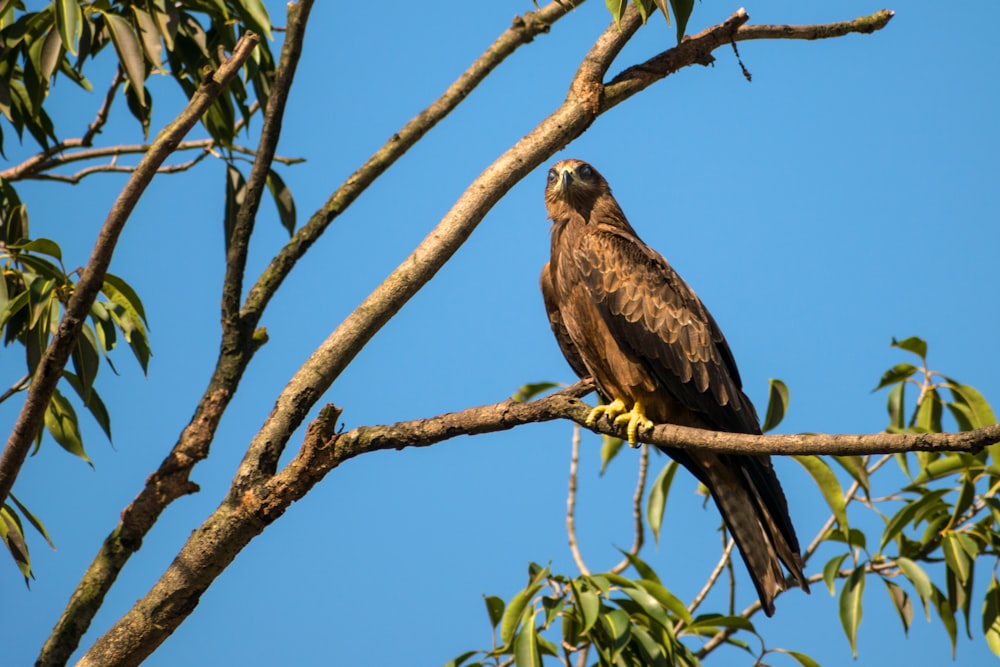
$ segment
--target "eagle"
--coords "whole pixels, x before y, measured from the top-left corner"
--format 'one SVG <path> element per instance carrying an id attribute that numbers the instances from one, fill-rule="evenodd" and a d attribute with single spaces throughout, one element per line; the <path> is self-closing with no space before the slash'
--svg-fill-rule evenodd
<path id="1" fill-rule="evenodd" d="M 590 412 L 589 425 L 603 418 L 627 424 L 629 444 L 635 447 L 638 431 L 663 423 L 727 432 L 761 434 L 760 424 L 753 405 L 744 392 L 733 355 L 717 323 L 693 291 L 662 256 L 644 243 L 633 229 L 601 174 L 585 161 L 570 159 L 557 162 L 548 172 L 544 199 L 551 226 L 551 258 L 541 272 L 541 288 L 549 321 L 563 355 L 579 378 L 591 377 L 605 403 Z M 740 551 L 767 616 L 774 614 L 774 597 L 787 586 L 782 563 L 804 591 L 808 592 L 799 546 L 783 491 L 767 455 L 733 455 L 674 448 L 662 448 L 707 487 Z"/>

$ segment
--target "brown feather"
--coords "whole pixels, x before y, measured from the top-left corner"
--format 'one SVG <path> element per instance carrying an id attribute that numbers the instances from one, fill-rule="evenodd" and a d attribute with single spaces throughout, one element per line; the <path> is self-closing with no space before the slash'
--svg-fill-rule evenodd
<path id="1" fill-rule="evenodd" d="M 552 227 L 551 258 L 542 271 L 542 291 L 551 326 L 564 356 L 579 377 L 592 376 L 600 393 L 609 400 L 622 399 L 629 406 L 641 401 L 651 420 L 730 432 L 761 433 L 755 409 L 744 393 L 735 361 L 721 330 L 697 296 L 662 256 L 644 244 L 632 228 L 603 178 L 593 167 L 579 160 L 563 160 L 551 168 L 544 198 Z M 767 615 L 774 613 L 773 599 L 785 586 L 784 565 L 808 592 L 797 540 L 780 485 L 767 456 L 733 456 L 668 449 L 667 453 L 679 461 L 709 488 L 742 554 Z"/>

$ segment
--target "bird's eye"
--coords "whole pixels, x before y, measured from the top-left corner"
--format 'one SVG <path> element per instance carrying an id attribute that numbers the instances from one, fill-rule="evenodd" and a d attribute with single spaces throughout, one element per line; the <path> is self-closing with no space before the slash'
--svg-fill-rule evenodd
<path id="1" fill-rule="evenodd" d="M 558 175 L 555 169 L 550 169 L 548 173 L 548 182 L 551 183 L 556 181 L 558 177 Z"/>
<path id="2" fill-rule="evenodd" d="M 593 176 L 593 169 L 588 165 L 585 164 L 580 166 L 578 173 L 580 174 L 581 178 L 588 179 Z"/>

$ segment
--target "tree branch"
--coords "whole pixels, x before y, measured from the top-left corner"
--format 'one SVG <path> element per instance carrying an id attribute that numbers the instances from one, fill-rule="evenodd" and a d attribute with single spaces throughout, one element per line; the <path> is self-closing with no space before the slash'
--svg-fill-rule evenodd
<path id="1" fill-rule="evenodd" d="M 258 43 L 258 37 L 248 31 L 237 43 L 231 55 L 214 73 L 206 76 L 182 113 L 163 130 L 139 164 L 112 208 L 100 232 L 90 259 L 78 282 L 59 327 L 39 365 L 24 406 L 0 460 L 0 498 L 6 497 L 33 439 L 40 429 L 47 406 L 82 325 L 101 287 L 118 238 L 140 196 L 164 161 L 176 148 L 182 138 L 199 120 L 207 109 L 240 70 Z M 124 561 L 141 544 L 141 534 L 131 541 L 128 534 L 120 535 L 117 530 L 105 542 L 95 561 L 71 598 L 70 603 L 43 649 L 38 664 L 64 664 L 78 643 Z M 184 479 L 164 489 L 177 496 L 192 492 L 194 485 Z M 129 521 L 125 511 L 121 522 Z M 116 549 L 124 543 L 126 549 Z"/>
<path id="2" fill-rule="evenodd" d="M 634 529 L 634 540 L 628 554 L 633 557 L 637 556 L 644 543 L 644 525 L 642 509 L 642 503 L 648 471 L 649 457 L 649 445 L 643 445 L 641 450 L 636 487 L 633 496 L 632 502 Z M 609 571 L 618 574 L 625 571 L 631 563 L 630 557 L 626 556 Z"/>
<path id="3" fill-rule="evenodd" d="M 503 194 L 551 155 L 584 132 L 597 116 L 670 72 L 643 82 L 622 81 L 613 88 L 601 82 L 613 59 L 642 23 L 637 11 L 630 4 L 618 28 L 613 23 L 597 41 L 573 79 L 566 102 L 476 178 L 436 228 L 394 272 L 328 337 L 283 389 L 272 412 L 252 441 L 224 502 L 190 538 L 156 585 L 92 647 L 80 664 L 99 665 L 135 664 L 157 647 L 192 611 L 202 593 L 243 547 L 333 468 L 361 453 L 412 446 L 428 446 L 454 436 L 508 429 L 523 423 L 567 417 L 582 424 L 589 411 L 570 390 L 530 403 L 506 402 L 424 420 L 381 427 L 355 429 L 339 436 L 334 432 L 339 410 L 327 405 L 308 430 L 299 452 L 282 471 L 275 473 L 277 462 L 288 440 L 318 400 L 363 346 L 446 262 Z M 249 292 L 241 313 L 254 322 L 295 263 L 330 223 L 365 188 L 469 91 L 451 88 L 441 100 L 445 108 L 413 120 L 329 199 L 278 255 Z M 734 40 L 734 29 L 746 21 L 744 11 L 727 23 L 710 29 L 663 54 L 673 69 L 706 61 L 705 52 Z M 512 50 L 538 32 L 516 22 L 498 50 L 492 50 L 468 71 L 481 78 L 496 64 L 499 52 Z M 664 439 L 679 447 L 676 427 L 658 427 L 648 440 Z M 747 447 L 748 442 L 706 444 L 710 447 Z M 544 8 L 557 18 L 568 10 Z M 613 426 L 599 430 L 621 436 Z"/>
<path id="4" fill-rule="evenodd" d="M 580 424 L 574 424 L 571 453 L 570 470 L 568 488 L 566 521 L 568 542 L 572 556 L 581 575 L 589 575 L 590 571 L 584 561 L 578 544 L 575 525 L 575 513 L 577 490 L 579 453 L 581 429 Z"/>

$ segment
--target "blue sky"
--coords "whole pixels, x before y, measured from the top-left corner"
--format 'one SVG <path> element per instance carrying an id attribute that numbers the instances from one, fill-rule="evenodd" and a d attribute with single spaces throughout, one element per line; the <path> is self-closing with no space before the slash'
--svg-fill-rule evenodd
<path id="1" fill-rule="evenodd" d="M 761 40 L 738 45 L 753 82 L 746 83 L 730 49 L 719 49 L 714 67 L 685 69 L 615 109 L 557 156 L 585 158 L 603 172 L 640 236 L 667 257 L 707 304 L 729 339 L 749 395 L 763 411 L 768 378 L 782 378 L 791 390 L 791 409 L 780 431 L 875 432 L 885 427 L 885 395 L 870 393 L 884 369 L 907 358 L 889 340 L 918 334 L 930 343 L 930 365 L 976 388 L 1000 407 L 997 203 L 1000 100 L 995 78 L 1000 55 L 985 0 L 943 12 L 941 3 L 908 1 L 878 34 L 815 42 Z M 246 549 L 203 598 L 197 610 L 146 664 L 436 664 L 491 642 L 481 594 L 509 597 L 524 585 L 529 560 L 574 575 L 564 528 L 571 425 L 553 422 L 412 451 L 374 454 L 345 463 Z M 174 503 L 126 568 L 83 644 L 90 643 L 152 585 L 192 530 L 219 504 L 245 447 L 291 374 L 349 311 L 429 232 L 476 175 L 560 103 L 581 56 L 609 22 L 603 2 L 588 2 L 516 54 L 349 209 L 300 263 L 264 318 L 271 341 L 259 352 L 223 422 L 210 457 L 192 475 L 203 491 Z M 47 441 L 26 466 L 14 492 L 46 522 L 59 550 L 32 541 L 37 578 L 27 592 L 12 569 L 3 577 L 1 621 L 10 665 L 32 662 L 78 579 L 122 509 L 178 437 L 206 383 L 217 352 L 224 166 L 208 160 L 195 171 L 154 181 L 125 231 L 111 270 L 132 283 L 146 303 L 154 355 L 146 378 L 124 351 L 116 356 L 120 378 L 104 369 L 98 382 L 113 419 L 114 447 L 88 422 L 85 437 L 95 471 Z M 536 280 L 549 251 L 542 195 L 546 165 L 519 184 L 494 208 L 455 257 L 369 344 L 323 399 L 343 407 L 346 427 L 425 417 L 506 398 L 525 382 L 573 380 L 548 328 Z M 308 161 L 282 171 L 304 220 L 373 151 L 444 89 L 517 15 L 534 8 L 529 0 L 447 5 L 391 3 L 375 13 L 317 2 L 279 151 Z M 628 451 L 599 479 L 599 438 L 585 433 L 581 459 L 580 540 L 590 567 L 598 571 L 618 562 L 614 547 L 631 543 L 630 501 L 637 457 Z M 667 541 L 643 554 L 682 599 L 695 594 L 718 557 L 717 511 L 702 506 L 690 476 L 679 477 L 666 517 Z M 58 238 L 70 265 L 82 265 L 123 178 L 97 175 L 78 186 L 22 185 L 35 236 Z M 778 599 L 776 617 L 757 621 L 770 644 L 807 653 L 827 666 L 852 660 L 833 598 L 819 585 L 809 597 L 795 590 Z M 869 584 L 857 665 L 940 665 L 951 657 L 945 631 L 917 615 L 908 640 L 878 583 Z M 795 3 L 762 0 L 745 5 L 753 23 L 812 23 L 852 18 L 882 8 L 865 2 Z M 796 463 L 776 462 L 802 542 L 808 543 L 826 518 L 821 497 Z M 82 94 L 63 82 L 55 91 L 60 127 L 68 137 L 89 123 L 104 93 Z M 670 46 L 674 33 L 657 15 L 620 55 L 612 73 Z M 259 220 L 248 274 L 254 276 L 287 237 L 266 202 Z M 170 120 L 177 101 L 169 80 L 152 81 L 155 130 Z M 738 6 L 697 3 L 688 33 L 723 20 Z M 980 665 L 991 659 L 978 630 L 973 603 L 974 640 L 960 639 L 958 661 Z M 136 142 L 142 137 L 118 103 L 106 140 Z M 0 350 L 12 382 L 20 365 L 19 348 Z M 708 664 L 751 664 L 741 653 L 720 651 Z M 739 589 L 740 608 L 754 598 L 745 577 Z M 267 3 L 277 24 L 283 23 L 283 3 Z M 13 406 L 3 405 L 0 418 L 12 424 Z M 8 157 L 19 156 L 8 132 Z"/>

